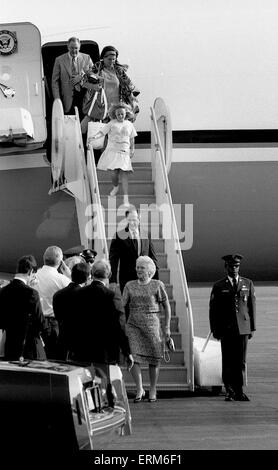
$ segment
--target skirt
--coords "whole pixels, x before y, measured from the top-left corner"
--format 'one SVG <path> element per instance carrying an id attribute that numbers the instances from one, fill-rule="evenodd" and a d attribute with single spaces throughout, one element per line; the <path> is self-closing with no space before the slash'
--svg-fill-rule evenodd
<path id="1" fill-rule="evenodd" d="M 133 172 L 133 169 L 131 164 L 131 160 L 128 152 L 124 151 L 116 151 L 112 149 L 106 148 L 102 154 L 99 160 L 97 165 L 97 169 L 105 171 L 110 170 L 121 169 L 122 171 Z"/>

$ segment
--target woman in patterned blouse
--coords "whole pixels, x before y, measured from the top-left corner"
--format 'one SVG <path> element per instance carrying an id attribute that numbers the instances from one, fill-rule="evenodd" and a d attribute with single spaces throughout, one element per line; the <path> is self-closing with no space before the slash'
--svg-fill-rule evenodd
<path id="1" fill-rule="evenodd" d="M 135 382 L 137 391 L 134 401 L 136 403 L 142 401 L 145 396 L 145 392 L 142 382 L 141 364 L 149 364 L 149 370 L 150 382 L 149 401 L 156 402 L 156 388 L 159 372 L 159 367 L 163 354 L 163 341 L 170 339 L 170 326 L 171 312 L 168 298 L 163 281 L 152 279 L 156 269 L 153 260 L 147 256 L 140 256 L 136 262 L 137 280 L 129 281 L 125 286 L 123 294 L 123 302 L 128 313 L 128 318 L 126 326 L 126 332 L 128 336 L 131 350 L 134 358 L 134 365 L 131 372 Z M 162 322 L 160 317 L 161 307 L 164 309 L 164 318 Z M 163 331 L 160 323 L 164 325 Z"/>

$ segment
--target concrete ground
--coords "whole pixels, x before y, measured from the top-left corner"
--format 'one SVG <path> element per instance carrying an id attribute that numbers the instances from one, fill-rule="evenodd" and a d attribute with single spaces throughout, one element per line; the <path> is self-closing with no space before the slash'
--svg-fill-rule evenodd
<path id="1" fill-rule="evenodd" d="M 191 393 L 160 395 L 158 402 L 154 403 L 142 402 L 136 405 L 130 398 L 130 405 L 133 421 L 133 432 L 131 436 L 114 436 L 100 448 L 104 450 L 250 450 L 273 450 L 278 448 L 278 398 L 277 394 L 278 386 L 278 312 L 278 283 L 256 285 L 257 303 L 257 330 L 253 339 L 249 342 L 248 351 L 248 386 L 246 390 L 251 402 L 225 402 L 223 394 L 219 396 L 213 396 L 210 390 L 201 390 Z M 208 304 L 211 285 L 195 285 L 190 285 L 190 291 L 194 317 L 194 330 L 196 336 L 206 336 L 209 328 L 208 319 Z"/>

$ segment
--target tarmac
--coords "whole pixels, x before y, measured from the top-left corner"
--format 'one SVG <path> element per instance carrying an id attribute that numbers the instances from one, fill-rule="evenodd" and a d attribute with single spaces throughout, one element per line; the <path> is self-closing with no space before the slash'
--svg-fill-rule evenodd
<path id="1" fill-rule="evenodd" d="M 131 436 L 114 436 L 102 445 L 101 450 L 123 451 L 140 450 L 278 450 L 278 347 L 278 283 L 256 283 L 257 309 L 257 330 L 248 345 L 248 384 L 245 390 L 251 400 L 250 402 L 224 402 L 224 393 L 214 397 L 210 389 L 198 389 L 194 393 L 184 392 L 173 392 L 166 394 L 161 392 L 156 403 L 141 402 L 135 405 L 130 397 L 130 406 L 132 417 L 133 432 Z M 193 284 L 189 285 L 194 319 L 194 335 L 205 337 L 209 331 L 208 314 L 208 306 L 211 284 Z"/>

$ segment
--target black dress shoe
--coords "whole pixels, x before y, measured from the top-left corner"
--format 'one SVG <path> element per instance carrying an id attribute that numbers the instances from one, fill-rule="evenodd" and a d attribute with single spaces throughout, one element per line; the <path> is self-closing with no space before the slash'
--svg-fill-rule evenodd
<path id="1" fill-rule="evenodd" d="M 250 400 L 245 393 L 239 393 L 241 394 L 236 394 L 234 400 L 237 401 L 246 401 L 244 402 L 250 401 Z"/>
<path id="2" fill-rule="evenodd" d="M 225 397 L 225 401 L 234 401 L 235 399 L 235 395 L 233 391 L 232 390 L 228 390 L 230 391 L 227 391 Z"/>

